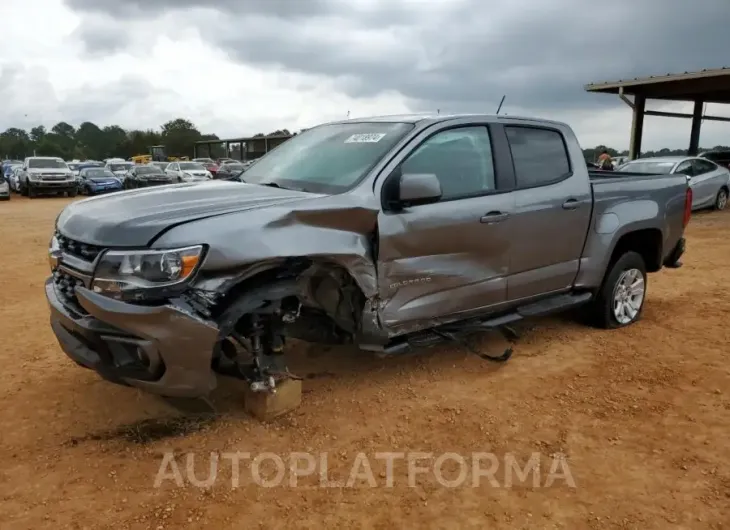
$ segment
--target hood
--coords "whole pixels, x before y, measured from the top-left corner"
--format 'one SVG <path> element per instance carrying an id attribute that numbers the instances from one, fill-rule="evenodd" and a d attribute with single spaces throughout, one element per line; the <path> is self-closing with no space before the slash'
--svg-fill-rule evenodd
<path id="1" fill-rule="evenodd" d="M 210 181 L 202 184 L 190 183 L 125 191 L 109 195 L 95 197 L 70 204 L 60 214 L 57 221 L 57 229 L 66 237 L 90 244 L 106 247 L 145 247 L 163 231 L 180 224 L 215 216 L 314 198 L 318 195 L 250 184 L 218 181 Z"/>
<path id="2" fill-rule="evenodd" d="M 94 183 L 100 184 L 103 183 L 108 183 L 112 182 L 117 183 L 120 181 L 116 178 L 112 177 L 92 177 L 88 179 L 88 180 Z"/>
<path id="3" fill-rule="evenodd" d="M 194 177 L 207 177 L 208 171 L 209 170 L 183 170 L 180 172 L 184 175 L 182 176 L 189 175 L 190 175 Z"/>

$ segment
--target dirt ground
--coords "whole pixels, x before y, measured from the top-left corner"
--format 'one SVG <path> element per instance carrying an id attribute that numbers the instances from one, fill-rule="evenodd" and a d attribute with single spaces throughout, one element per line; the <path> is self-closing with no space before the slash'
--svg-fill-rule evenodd
<path id="1" fill-rule="evenodd" d="M 459 346 L 437 347 L 421 355 L 381 361 L 349 349 L 300 347 L 295 362 L 317 377 L 306 380 L 302 406 L 290 415 L 266 424 L 241 415 L 240 386 L 228 380 L 216 393 L 217 419 L 183 419 L 167 403 L 138 391 L 109 384 L 65 358 L 51 333 L 42 286 L 48 272 L 46 250 L 55 217 L 69 199 L 25 199 L 14 196 L 9 203 L 0 203 L 0 244 L 5 258 L 0 266 L 0 334 L 4 345 L 0 353 L 0 529 L 81 528 L 135 529 L 202 528 L 534 528 L 599 529 L 730 528 L 730 296 L 730 212 L 696 214 L 689 227 L 685 267 L 650 276 L 644 320 L 626 330 L 604 331 L 587 328 L 566 317 L 533 322 L 525 329 L 511 360 L 502 366 L 486 362 Z M 463 469 L 452 458 L 437 476 L 432 464 L 410 484 L 407 460 L 394 460 L 390 488 L 385 461 L 375 456 L 380 452 L 458 453 L 467 461 Z M 283 482 L 276 482 L 276 456 L 288 466 L 291 451 L 316 455 L 316 472 L 292 485 L 289 469 Z M 246 452 L 263 459 L 257 481 L 253 463 L 242 461 L 235 483 L 232 462 L 221 458 L 211 486 L 200 485 L 210 471 L 211 453 Z M 493 478 L 473 482 L 473 453 L 491 453 L 499 467 Z M 542 467 L 508 484 L 509 459 L 524 471 L 532 454 L 538 453 Z M 363 453 L 375 479 L 345 483 L 358 458 Z M 163 469 L 174 477 L 175 464 L 184 482 L 180 485 L 170 478 L 155 483 L 167 452 L 175 455 Z M 486 336 L 475 343 L 481 350 L 493 352 L 504 347 L 503 339 Z M 558 476 L 548 474 L 556 454 L 566 455 Z M 185 467 L 188 452 L 194 455 L 192 474 Z M 464 469 L 471 474 L 465 482 L 453 486 Z M 319 458 L 326 453 L 326 469 Z"/>

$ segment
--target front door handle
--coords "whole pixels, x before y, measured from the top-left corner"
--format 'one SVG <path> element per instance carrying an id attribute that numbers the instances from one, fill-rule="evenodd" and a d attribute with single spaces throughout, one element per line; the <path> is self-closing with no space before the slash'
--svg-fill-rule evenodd
<path id="1" fill-rule="evenodd" d="M 576 199 L 570 199 L 567 200 L 562 204 L 562 208 L 566 210 L 572 210 L 577 209 L 580 204 Z"/>
<path id="2" fill-rule="evenodd" d="M 509 214 L 495 211 L 496 212 L 490 212 L 481 217 L 480 220 L 481 223 L 489 224 L 501 222 L 505 220 L 509 217 Z"/>

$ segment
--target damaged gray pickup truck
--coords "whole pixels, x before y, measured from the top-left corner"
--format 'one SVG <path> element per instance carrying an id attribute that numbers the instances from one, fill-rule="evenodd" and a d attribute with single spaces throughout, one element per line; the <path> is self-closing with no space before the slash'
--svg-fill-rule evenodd
<path id="1" fill-rule="evenodd" d="M 241 174 L 242 182 L 185 183 L 92 198 L 70 204 L 59 214 L 49 252 L 52 275 L 45 285 L 53 330 L 67 356 L 108 380 L 169 397 L 203 397 L 216 387 L 217 374 L 237 375 L 256 391 L 273 391 L 282 379 L 297 377 L 286 368 L 283 345 L 288 337 L 316 343 L 352 343 L 386 357 L 442 340 L 462 340 L 467 334 L 488 330 L 507 332 L 518 320 L 580 306 L 602 328 L 619 328 L 638 320 L 645 302 L 647 273 L 679 266 L 692 200 L 685 176 L 589 172 L 574 132 L 564 124 L 541 120 L 479 115 L 439 116 L 396 116 L 342 121 L 314 127 L 278 146 Z"/>

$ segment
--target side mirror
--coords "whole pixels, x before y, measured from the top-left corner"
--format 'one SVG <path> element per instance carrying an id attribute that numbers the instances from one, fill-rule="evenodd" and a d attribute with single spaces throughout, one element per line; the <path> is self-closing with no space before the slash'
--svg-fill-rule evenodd
<path id="1" fill-rule="evenodd" d="M 439 179 L 435 174 L 401 174 L 398 185 L 398 203 L 409 206 L 434 202 L 441 198 L 442 191 Z"/>

